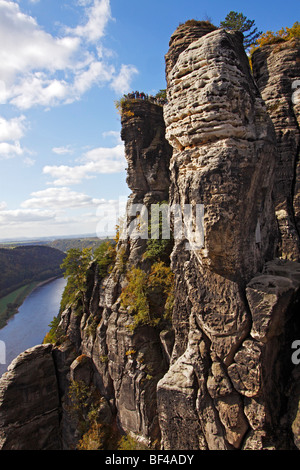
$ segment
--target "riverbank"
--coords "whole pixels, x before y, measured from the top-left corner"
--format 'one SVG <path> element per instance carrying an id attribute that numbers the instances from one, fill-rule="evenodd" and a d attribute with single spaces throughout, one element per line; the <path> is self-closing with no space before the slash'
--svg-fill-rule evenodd
<path id="1" fill-rule="evenodd" d="M 32 292 L 28 295 L 19 309 L 17 314 L 9 320 L 6 326 L 0 330 L 0 340 L 5 346 L 5 364 L 0 364 L 0 377 L 7 369 L 12 360 L 16 358 L 20 353 L 30 348 L 42 343 L 45 336 L 49 330 L 49 325 L 53 320 L 53 318 L 58 316 L 60 308 L 61 298 L 67 282 L 64 277 L 60 277 L 50 282 L 43 282 L 44 285 L 34 288 Z"/>
<path id="2" fill-rule="evenodd" d="M 42 281 L 35 281 L 31 283 L 25 285 L 17 289 L 4 297 L 0 299 L 0 329 L 6 326 L 9 320 L 17 313 L 18 313 L 19 309 L 27 297 L 37 288 L 51 282 L 56 279 L 57 279 L 63 276 L 55 276 Z"/>

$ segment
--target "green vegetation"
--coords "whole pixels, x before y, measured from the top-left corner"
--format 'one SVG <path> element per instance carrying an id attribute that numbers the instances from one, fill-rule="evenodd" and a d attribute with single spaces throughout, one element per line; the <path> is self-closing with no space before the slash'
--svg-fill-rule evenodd
<path id="1" fill-rule="evenodd" d="M 16 313 L 26 298 L 38 284 L 38 282 L 33 282 L 26 285 L 12 292 L 6 296 L 0 299 L 0 329 L 6 325 L 8 319 Z"/>
<path id="2" fill-rule="evenodd" d="M 150 272 L 148 273 L 139 268 L 132 269 L 127 275 L 127 283 L 121 294 L 121 304 L 134 318 L 132 328 L 143 325 L 158 326 L 170 320 L 174 299 L 174 277 L 170 267 L 165 265 L 161 260 L 152 265 Z"/>
<path id="3" fill-rule="evenodd" d="M 116 257 L 116 250 L 114 245 L 110 242 L 105 242 L 100 245 L 94 252 L 94 258 L 96 261 L 98 265 L 98 273 L 100 278 L 103 279 L 108 273 L 109 269 L 115 261 Z"/>
<path id="4" fill-rule="evenodd" d="M 66 252 L 73 248 L 79 249 L 81 250 L 84 248 L 91 248 L 92 250 L 93 251 L 103 244 L 104 241 L 112 241 L 110 240 L 106 240 L 100 239 L 97 237 L 89 237 L 85 238 L 81 238 L 63 239 L 58 239 L 48 243 L 48 245 L 52 247 L 60 250 L 64 252 Z"/>
<path id="5" fill-rule="evenodd" d="M 92 248 L 83 248 L 82 250 L 78 248 L 73 248 L 69 250 L 60 268 L 64 271 L 64 277 L 67 278 L 67 283 L 62 296 L 60 311 L 63 311 L 67 305 L 76 302 L 84 306 L 84 296 L 86 289 L 89 270 L 92 261 L 96 262 L 98 266 L 98 272 L 100 282 L 108 273 L 110 268 L 115 261 L 116 253 L 114 244 L 110 242 L 104 242 L 92 252 Z"/>
<path id="6" fill-rule="evenodd" d="M 241 13 L 238 13 L 234 11 L 230 11 L 226 16 L 224 21 L 220 22 L 220 27 L 229 30 L 236 30 L 242 32 L 244 35 L 244 41 L 243 43 L 246 50 L 251 46 L 262 33 L 263 32 L 258 32 L 257 27 L 255 27 L 255 21 L 247 19 L 248 18 Z"/>
<path id="7" fill-rule="evenodd" d="M 151 224 L 149 224 L 148 233 L 147 248 L 144 254 L 144 259 L 148 259 L 152 262 L 161 261 L 168 265 L 170 261 L 170 254 L 172 250 L 173 244 L 173 240 L 171 232 L 170 237 L 165 239 L 162 238 L 162 232 L 163 228 L 162 220 L 163 216 L 161 211 L 159 214 L 159 218 L 154 223 L 151 217 Z M 159 205 L 162 210 L 164 206 L 168 208 L 168 201 L 162 201 Z M 156 238 L 153 238 L 155 234 Z"/>
<path id="8" fill-rule="evenodd" d="M 149 450 L 149 448 L 148 447 L 132 437 L 128 435 L 125 435 L 120 439 L 118 447 L 118 450 L 124 450 L 122 451 L 131 450 Z"/>
<path id="9" fill-rule="evenodd" d="M 0 280 L 0 299 L 19 288 L 36 281 L 42 281 L 54 277 L 62 276 L 62 272 L 60 266 L 65 256 L 65 254 L 58 250 L 47 246 L 20 246 L 10 249 L 0 248 L 0 263 L 1 267 Z"/>
<path id="10" fill-rule="evenodd" d="M 92 252 L 91 248 L 84 248 L 81 250 L 78 248 L 71 248 L 68 252 L 60 268 L 64 271 L 64 277 L 67 278 L 67 284 L 62 296 L 61 307 L 62 311 L 66 307 L 68 303 L 72 303 L 80 299 L 82 307 L 84 304 L 84 294 L 86 289 L 87 273 L 92 257 Z"/>
<path id="11" fill-rule="evenodd" d="M 134 115 L 134 113 L 131 108 L 131 103 L 127 98 L 124 94 L 124 96 L 118 100 L 115 101 L 115 106 L 119 114 L 128 117 L 133 117 Z"/>
<path id="12" fill-rule="evenodd" d="M 156 99 L 159 99 L 166 100 L 166 89 L 161 89 L 155 96 Z"/>
<path id="13" fill-rule="evenodd" d="M 77 446 L 77 450 L 149 450 L 148 447 L 132 437 L 128 435 L 121 436 L 119 431 L 115 423 L 108 424 L 102 421 L 99 417 L 101 415 L 100 411 L 108 407 L 105 399 L 100 394 L 94 385 L 88 386 L 84 381 L 71 381 L 69 388 L 68 395 L 69 402 L 68 409 L 71 417 L 77 424 L 77 429 L 81 436 Z"/>
<path id="14" fill-rule="evenodd" d="M 59 344 L 64 337 L 64 333 L 62 329 L 59 326 L 60 319 L 58 315 L 57 317 L 54 317 L 52 321 L 49 325 L 50 329 L 48 333 L 45 336 L 44 341 L 43 339 L 43 344 L 51 343 L 54 344 Z"/>
<path id="15" fill-rule="evenodd" d="M 68 394 L 69 402 L 68 410 L 71 416 L 77 423 L 77 428 L 81 435 L 77 448 L 77 450 L 116 450 L 118 446 L 118 442 L 120 437 L 118 430 L 111 425 L 101 422 L 99 416 L 99 412 L 105 405 L 105 400 L 98 391 L 95 386 L 89 386 L 82 381 L 71 381 Z"/>

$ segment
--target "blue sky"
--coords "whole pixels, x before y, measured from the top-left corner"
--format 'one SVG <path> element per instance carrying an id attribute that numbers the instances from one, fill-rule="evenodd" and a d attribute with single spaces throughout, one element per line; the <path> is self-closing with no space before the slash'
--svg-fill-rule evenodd
<path id="1" fill-rule="evenodd" d="M 114 224 L 119 199 L 125 200 L 130 192 L 126 184 L 126 166 L 123 144 L 120 140 L 120 118 L 113 103 L 125 93 L 134 89 L 153 94 L 165 87 L 164 55 L 167 51 L 170 37 L 178 25 L 192 18 L 200 20 L 208 18 L 217 26 L 231 10 L 242 12 L 250 19 L 254 19 L 259 30 L 278 30 L 283 26 L 291 26 L 299 17 L 299 1 L 244 1 L 151 0 L 0 0 L 0 239 L 11 238 L 73 235 L 101 231 L 100 218 L 110 216 Z"/>

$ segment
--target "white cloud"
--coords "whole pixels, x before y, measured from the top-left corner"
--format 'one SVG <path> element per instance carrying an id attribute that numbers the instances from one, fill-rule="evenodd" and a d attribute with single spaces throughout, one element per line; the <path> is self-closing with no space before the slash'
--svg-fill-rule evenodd
<path id="1" fill-rule="evenodd" d="M 52 148 L 52 152 L 56 154 L 61 155 L 72 154 L 73 152 L 73 151 L 70 145 L 65 146 L 57 147 Z"/>
<path id="2" fill-rule="evenodd" d="M 103 37 L 105 28 L 107 23 L 111 18 L 110 0 L 95 0 L 91 6 L 90 3 L 92 2 L 83 1 L 79 2 L 79 4 L 86 7 L 86 21 L 84 24 L 80 25 L 73 29 L 69 28 L 68 27 L 67 32 L 83 38 L 90 42 L 94 42 L 98 40 Z"/>
<path id="3" fill-rule="evenodd" d="M 101 147 L 93 149 L 85 153 L 82 159 L 83 164 L 72 166 L 65 165 L 53 166 L 48 165 L 43 168 L 43 173 L 51 176 L 55 179 L 52 184 L 59 186 L 65 186 L 80 183 L 82 180 L 91 178 L 98 174 L 108 174 L 121 172 L 125 170 L 126 162 L 124 154 L 124 144 L 120 144 L 112 148 L 105 148 Z"/>
<path id="4" fill-rule="evenodd" d="M 115 68 L 102 62 L 95 61 L 91 63 L 88 69 L 81 71 L 75 75 L 74 83 L 72 87 L 71 99 L 74 99 L 74 97 L 79 97 L 83 94 L 94 85 L 96 84 L 101 86 L 102 85 L 109 82 L 113 77 L 115 72 Z"/>
<path id="5" fill-rule="evenodd" d="M 22 138 L 26 129 L 26 125 L 25 123 L 26 119 L 23 115 L 19 117 L 7 120 L 0 116 L 0 142 L 11 141 L 20 140 L 18 139 Z"/>
<path id="6" fill-rule="evenodd" d="M 11 98 L 10 103 L 24 110 L 28 109 L 35 105 L 50 106 L 54 106 L 66 98 L 68 91 L 68 86 L 66 82 L 55 79 L 48 79 L 44 74 L 38 73 L 25 78 L 18 84 L 11 88 Z"/>
<path id="7" fill-rule="evenodd" d="M 74 28 L 65 28 L 65 35 L 61 37 L 55 37 L 42 29 L 34 18 L 23 13 L 16 2 L 5 0 L 0 0 L 0 104 L 10 103 L 23 110 L 39 105 L 47 107 L 70 103 L 80 99 L 91 87 L 96 86 L 110 85 L 112 89 L 119 93 L 129 89 L 129 83 L 136 71 L 135 67 L 123 65 L 119 73 L 109 61 L 113 56 L 113 52 L 109 53 L 99 42 L 104 35 L 107 22 L 112 19 L 110 9 L 110 0 L 94 0 L 93 2 L 81 1 L 80 5 L 84 7 L 85 17 L 84 23 Z"/>
<path id="8" fill-rule="evenodd" d="M 24 151 L 21 147 L 20 142 L 17 141 L 14 143 L 0 142 L 0 159 L 5 159 L 14 158 L 12 157 L 23 155 Z"/>
<path id="9" fill-rule="evenodd" d="M 23 155 L 24 150 L 21 146 L 19 139 L 21 139 L 23 136 L 27 126 L 25 116 L 20 116 L 20 117 L 7 120 L 0 116 L 0 159 L 7 159 L 12 158 L 19 155 Z"/>
<path id="10" fill-rule="evenodd" d="M 52 71 L 61 70 L 72 66 L 72 56 L 78 48 L 80 40 L 74 37 L 55 38 L 41 29 L 34 18 L 21 12 L 18 4 L 12 1 L 0 0 L 0 44 L 2 45 L 0 49 L 0 75 L 2 80 L 6 83 L 11 83 L 19 73 L 23 74 L 31 72 L 38 69 L 46 69 Z"/>
<path id="11" fill-rule="evenodd" d="M 130 83 L 134 75 L 136 75 L 138 72 L 137 68 L 132 65 L 125 65 L 123 64 L 120 71 L 118 75 L 114 77 L 111 83 L 111 86 L 116 93 L 123 94 L 127 91 L 129 90 Z"/>
<path id="12" fill-rule="evenodd" d="M 112 131 L 106 131 L 102 132 L 102 136 L 105 138 L 107 137 L 111 137 L 114 141 L 120 144 L 122 143 L 121 137 L 120 135 L 120 131 L 114 131 L 110 130 Z"/>
<path id="13" fill-rule="evenodd" d="M 32 193 L 30 198 L 21 203 L 21 207 L 13 210 L 7 210 L 7 206 L 5 202 L 0 202 L 0 234 L 1 238 L 8 238 L 26 236 L 47 236 L 70 235 L 88 233 L 95 233 L 99 230 L 99 235 L 110 235 L 106 232 L 107 228 L 107 220 L 109 217 L 109 225 L 112 229 L 110 234 L 115 232 L 115 227 L 118 221 L 117 217 L 118 213 L 119 201 L 115 200 L 95 199 L 83 193 L 75 192 L 66 187 L 60 188 L 54 187 Z"/>
<path id="14" fill-rule="evenodd" d="M 35 164 L 35 160 L 30 158 L 31 157 L 26 157 L 23 161 L 23 162 L 27 167 L 31 167 Z"/>
<path id="15" fill-rule="evenodd" d="M 21 204 L 21 207 L 27 209 L 34 209 L 51 208 L 56 210 L 65 209 L 87 207 L 93 207 L 97 206 L 103 202 L 103 200 L 93 198 L 83 193 L 73 191 L 66 187 L 59 188 L 55 187 L 51 187 L 44 190 L 38 191 L 31 194 L 32 198 L 28 199 Z"/>
<path id="16" fill-rule="evenodd" d="M 16 225 L 18 226 L 23 223 L 28 222 L 32 223 L 33 222 L 40 222 L 52 220 L 55 218 L 55 213 L 52 211 L 42 210 L 20 209 L 13 210 L 2 210 L 0 213 L 0 224 L 7 225 Z"/>

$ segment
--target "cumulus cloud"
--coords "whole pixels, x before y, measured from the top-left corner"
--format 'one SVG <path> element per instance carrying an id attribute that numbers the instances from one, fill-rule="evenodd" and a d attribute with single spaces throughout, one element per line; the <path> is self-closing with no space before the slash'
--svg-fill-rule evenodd
<path id="1" fill-rule="evenodd" d="M 67 31 L 68 33 L 86 39 L 87 41 L 94 42 L 98 40 L 103 37 L 106 25 L 109 20 L 112 19 L 111 14 L 110 4 L 110 0 L 95 0 L 91 6 L 91 2 L 83 1 L 79 2 L 80 5 L 87 7 L 86 12 L 85 24 L 79 25 L 75 29 L 68 28 Z"/>
<path id="2" fill-rule="evenodd" d="M 31 167 L 35 164 L 35 160 L 29 157 L 25 157 L 27 158 L 24 158 L 23 163 L 26 165 L 24 166 Z"/>
<path id="3" fill-rule="evenodd" d="M 26 118 L 23 114 L 22 116 L 8 120 L 7 120 L 0 116 L 0 142 L 9 141 L 14 140 L 12 141 L 18 140 L 23 137 L 24 133 L 26 129 Z"/>
<path id="4" fill-rule="evenodd" d="M 64 37 L 56 37 L 44 31 L 38 24 L 34 18 L 22 12 L 18 3 L 7 0 L 0 0 L 0 103 L 10 103 L 23 110 L 39 105 L 47 107 L 62 104 L 71 103 L 77 100 L 93 86 L 109 85 L 119 94 L 129 89 L 130 82 L 136 71 L 135 67 L 123 65 L 120 71 L 116 70 L 115 66 L 107 61 L 109 54 L 104 54 L 100 40 L 104 36 L 107 23 L 111 19 L 110 0 L 102 0 L 84 1 L 79 4 L 85 9 L 84 22 L 74 28 L 65 28 Z"/>
<path id="5" fill-rule="evenodd" d="M 33 209 L 52 208 L 57 210 L 62 209 L 78 208 L 87 207 L 95 207 L 104 202 L 102 200 L 93 198 L 85 194 L 70 190 L 70 188 L 65 187 L 59 188 L 55 187 L 51 187 L 44 190 L 39 191 L 31 193 L 31 198 L 26 200 L 22 202 L 21 207 L 25 209 Z"/>
<path id="6" fill-rule="evenodd" d="M 0 159 L 9 159 L 14 157 L 17 156 L 23 155 L 24 151 L 21 147 L 20 142 L 10 143 L 4 142 L 0 142 Z"/>
<path id="7" fill-rule="evenodd" d="M 125 65 L 123 64 L 120 71 L 118 75 L 113 78 L 111 82 L 111 86 L 116 93 L 124 94 L 128 90 L 128 86 L 132 79 L 134 75 L 136 75 L 138 72 L 137 68 L 131 65 Z"/>
<path id="8" fill-rule="evenodd" d="M 11 1 L 1 0 L 0 5 L 0 75 L 2 80 L 9 84 L 20 74 L 26 74 L 38 69 L 46 69 L 50 71 L 61 70 L 72 66 L 72 55 L 77 51 L 79 44 L 79 38 L 73 37 L 55 38 L 41 29 L 34 18 L 21 12 L 19 5 Z"/>
<path id="9" fill-rule="evenodd" d="M 73 152 L 73 150 L 70 145 L 65 146 L 57 147 L 52 148 L 52 152 L 56 154 L 61 155 L 72 154 Z"/>
<path id="10" fill-rule="evenodd" d="M 37 191 L 32 193 L 30 198 L 22 202 L 19 209 L 8 210 L 5 202 L 0 202 L 0 219 L 1 237 L 16 237 L 16 229 L 19 236 L 32 236 L 33 232 L 36 236 L 55 235 L 53 236 L 81 233 L 96 233 L 98 228 L 103 228 L 101 235 L 106 234 L 107 214 L 109 214 L 112 231 L 110 234 L 114 232 L 115 226 L 118 220 L 115 215 L 119 202 L 115 200 L 96 199 L 83 193 L 73 191 L 66 187 L 59 188 L 53 187 L 45 190 Z"/>
<path id="11" fill-rule="evenodd" d="M 5 159 L 12 158 L 18 155 L 23 155 L 25 150 L 21 147 L 20 140 L 23 136 L 27 127 L 26 120 L 25 116 L 22 116 L 8 120 L 0 116 L 0 159 Z"/>
<path id="12" fill-rule="evenodd" d="M 110 148 L 105 148 L 101 147 L 90 150 L 83 155 L 82 159 L 82 164 L 71 166 L 66 165 L 52 166 L 48 165 L 43 168 L 43 173 L 51 176 L 55 179 L 52 184 L 56 186 L 64 186 L 81 183 L 85 179 L 91 178 L 98 174 L 108 174 L 121 172 L 125 170 L 126 162 L 124 154 L 124 144 L 118 144 L 117 146 Z"/>
<path id="13" fill-rule="evenodd" d="M 13 210 L 2 210 L 0 213 L 0 224 L 7 225 L 19 225 L 23 223 L 30 222 L 30 223 L 35 222 L 40 222 L 53 220 L 55 218 L 55 214 L 53 211 L 43 210 L 19 209 Z"/>

